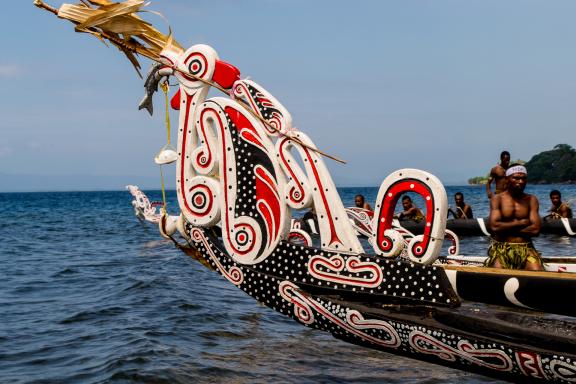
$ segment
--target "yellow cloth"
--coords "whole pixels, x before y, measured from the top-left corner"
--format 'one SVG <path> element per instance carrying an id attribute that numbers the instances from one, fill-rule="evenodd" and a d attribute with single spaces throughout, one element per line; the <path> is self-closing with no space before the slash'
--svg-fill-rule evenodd
<path id="1" fill-rule="evenodd" d="M 511 269 L 524 269 L 527 263 L 537 263 L 542 264 L 542 260 L 539 253 L 533 246 L 532 242 L 522 243 L 515 243 L 499 242 L 493 239 L 488 250 L 488 258 L 484 265 L 489 267 L 494 265 L 495 261 L 499 261 L 500 265 L 504 268 Z"/>

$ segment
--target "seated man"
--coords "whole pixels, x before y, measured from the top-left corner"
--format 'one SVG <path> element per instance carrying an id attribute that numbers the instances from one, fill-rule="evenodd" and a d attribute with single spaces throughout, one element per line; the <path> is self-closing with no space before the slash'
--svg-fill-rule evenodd
<path id="1" fill-rule="evenodd" d="M 550 213 L 544 219 L 552 219 L 571 218 L 573 217 L 571 208 L 565 203 L 561 199 L 561 195 L 560 191 L 556 190 L 552 190 L 549 194 L 552 206 L 549 211 Z"/>
<path id="2" fill-rule="evenodd" d="M 473 214 L 470 205 L 464 202 L 464 197 L 462 192 L 457 192 L 454 196 L 456 208 L 456 212 L 450 208 L 449 208 L 448 212 L 453 214 L 454 219 L 473 219 Z"/>
<path id="3" fill-rule="evenodd" d="M 543 270 L 542 262 L 539 254 L 533 246 L 532 237 L 540 235 L 541 220 L 538 212 L 539 206 L 537 198 L 533 195 L 524 193 L 527 180 L 527 172 L 525 167 L 521 165 L 514 165 L 507 169 L 506 174 L 507 184 L 505 192 L 494 195 L 490 202 L 490 210 L 488 222 L 493 238 L 488 251 L 488 258 L 485 263 L 487 267 L 534 270 Z"/>
<path id="4" fill-rule="evenodd" d="M 416 222 L 420 222 L 425 218 L 421 210 L 414 205 L 411 199 L 407 194 L 402 197 L 402 204 L 404 211 L 399 214 L 398 217 L 399 220 L 411 220 Z"/>
<path id="5" fill-rule="evenodd" d="M 355 196 L 355 206 L 358 208 L 366 209 L 367 210 L 372 211 L 371 205 L 366 202 L 364 196 L 361 194 L 359 194 Z"/>

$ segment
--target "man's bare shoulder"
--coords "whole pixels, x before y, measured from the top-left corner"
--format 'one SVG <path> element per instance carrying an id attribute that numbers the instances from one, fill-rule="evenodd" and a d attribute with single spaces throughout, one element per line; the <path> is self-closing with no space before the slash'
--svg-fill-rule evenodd
<path id="1" fill-rule="evenodd" d="M 498 164 L 491 169 L 491 175 L 502 176 L 504 176 L 506 172 L 505 168 Z"/>
<path id="2" fill-rule="evenodd" d="M 490 206 L 492 207 L 496 207 L 500 206 L 503 196 L 508 192 L 506 191 L 503 192 L 498 194 L 494 194 L 490 200 Z"/>

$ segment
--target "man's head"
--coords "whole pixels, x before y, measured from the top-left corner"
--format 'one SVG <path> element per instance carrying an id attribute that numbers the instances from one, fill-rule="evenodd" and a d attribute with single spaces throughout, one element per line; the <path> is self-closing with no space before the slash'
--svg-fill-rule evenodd
<path id="1" fill-rule="evenodd" d="M 402 198 L 402 205 L 405 211 L 412 207 L 412 202 L 411 198 L 407 195 L 404 195 Z"/>
<path id="2" fill-rule="evenodd" d="M 509 167 L 510 163 L 510 153 L 507 151 L 502 151 L 500 155 L 500 165 L 505 169 Z"/>
<path id="3" fill-rule="evenodd" d="M 364 208 L 364 206 L 365 200 L 363 195 L 359 194 L 355 196 L 355 206 L 359 208 Z"/>
<path id="4" fill-rule="evenodd" d="M 463 193 L 459 192 L 457 192 L 456 194 L 455 192 L 454 198 L 456 206 L 462 207 L 463 205 L 464 207 L 464 198 Z"/>
<path id="5" fill-rule="evenodd" d="M 524 190 L 527 183 L 527 171 L 525 167 L 521 164 L 512 164 L 506 169 L 507 187 L 510 192 L 523 193 Z"/>
<path id="6" fill-rule="evenodd" d="M 561 195 L 560 191 L 556 190 L 552 190 L 550 193 L 550 199 L 553 206 L 559 206 L 561 203 Z"/>

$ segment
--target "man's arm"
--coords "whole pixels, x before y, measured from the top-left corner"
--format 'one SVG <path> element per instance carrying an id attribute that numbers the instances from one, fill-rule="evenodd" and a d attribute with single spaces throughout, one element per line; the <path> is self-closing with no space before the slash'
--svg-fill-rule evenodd
<path id="1" fill-rule="evenodd" d="M 491 185 L 494 180 L 494 168 L 492 168 L 490 172 L 489 177 L 486 184 L 486 190 L 487 196 L 490 200 L 492 198 L 493 194 L 491 190 Z"/>
<path id="2" fill-rule="evenodd" d="M 559 213 L 562 218 L 566 218 L 570 217 L 570 208 L 564 203 L 562 203 L 560 207 Z"/>
<path id="3" fill-rule="evenodd" d="M 463 211 L 466 217 L 466 218 L 471 219 L 473 218 L 473 215 L 471 207 L 469 205 L 465 205 Z"/>
<path id="4" fill-rule="evenodd" d="M 417 208 L 413 206 L 412 207 L 400 213 L 399 218 L 400 219 L 407 217 L 411 218 L 411 217 L 417 213 Z"/>
<path id="5" fill-rule="evenodd" d="M 529 216 L 530 224 L 526 227 L 521 230 L 520 233 L 525 234 L 532 236 L 538 236 L 540 232 L 541 226 L 541 218 L 538 212 L 539 210 L 539 203 L 536 197 L 532 195 L 530 198 L 530 214 Z"/>

